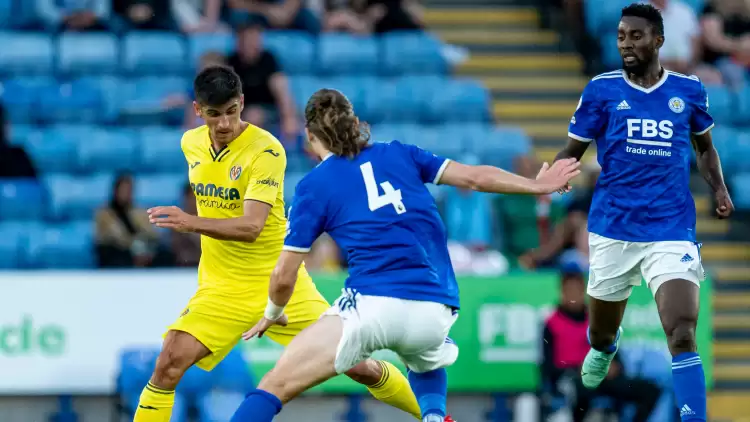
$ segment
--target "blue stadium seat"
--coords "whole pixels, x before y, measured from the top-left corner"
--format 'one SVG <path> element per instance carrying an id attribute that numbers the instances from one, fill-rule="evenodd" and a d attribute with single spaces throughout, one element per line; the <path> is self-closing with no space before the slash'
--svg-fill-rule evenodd
<path id="1" fill-rule="evenodd" d="M 181 148 L 181 138 L 183 133 L 182 129 L 166 127 L 147 127 L 140 130 L 139 135 L 140 167 L 141 171 L 147 173 L 179 172 L 187 170 L 187 163 Z"/>
<path id="2" fill-rule="evenodd" d="M 44 178 L 49 198 L 49 218 L 56 220 L 81 220 L 93 218 L 96 209 L 105 206 L 111 197 L 113 186 L 113 177 L 109 174 L 100 174 L 79 177 L 63 174 L 54 174 Z"/>
<path id="3" fill-rule="evenodd" d="M 85 139 L 85 131 L 79 126 L 53 126 L 37 132 L 32 132 L 26 140 L 25 147 L 35 164 L 35 168 L 42 173 L 69 172 L 77 170 L 77 147 L 78 143 Z"/>
<path id="4" fill-rule="evenodd" d="M 371 92 L 367 91 L 369 78 L 357 77 L 333 77 L 335 78 L 318 79 L 319 89 L 324 88 L 335 89 L 343 93 L 351 102 L 356 113 L 365 120 L 368 113 L 368 95 Z M 304 99 L 305 103 L 309 98 L 309 96 Z"/>
<path id="5" fill-rule="evenodd" d="M 49 35 L 40 33 L 4 32 L 0 33 L 0 74 L 45 75 L 51 72 L 54 68 L 53 64 L 54 50 L 52 39 Z"/>
<path id="6" fill-rule="evenodd" d="M 586 26 L 591 33 L 595 35 L 601 35 L 605 31 L 610 31 L 615 30 L 619 21 L 621 13 L 621 9 L 632 3 L 632 0 L 609 0 L 604 2 L 592 1 L 588 1 L 584 2 L 586 23 Z"/>
<path id="7" fill-rule="evenodd" d="M 390 75 L 397 74 L 445 74 L 449 69 L 442 53 L 442 44 L 435 36 L 419 31 L 412 32 L 398 31 L 383 35 L 381 39 L 381 67 L 383 72 Z"/>
<path id="8" fill-rule="evenodd" d="M 460 159 L 460 155 L 464 150 L 464 146 L 462 142 L 454 140 L 444 132 L 445 127 L 439 126 L 416 126 L 412 139 L 404 139 L 403 142 L 414 144 L 424 149 L 444 157 L 456 159 Z"/>
<path id="9" fill-rule="evenodd" d="M 750 161 L 748 161 L 748 157 L 750 157 L 750 132 L 741 132 L 735 140 L 735 142 L 732 148 L 731 158 L 733 171 L 750 172 Z"/>
<path id="10" fill-rule="evenodd" d="M 398 123 L 394 124 L 386 123 L 381 123 L 371 127 L 371 142 L 387 142 L 398 141 L 407 144 L 416 144 L 416 139 L 420 133 L 420 126 L 412 123 Z"/>
<path id="11" fill-rule="evenodd" d="M 388 122 L 406 122 L 429 121 L 431 104 L 434 96 L 444 84 L 445 79 L 435 76 L 407 76 L 384 83 L 380 90 L 380 101 L 384 106 L 382 110 L 382 119 Z"/>
<path id="12" fill-rule="evenodd" d="M 718 122 L 731 122 L 733 120 L 733 115 L 735 112 L 735 100 L 727 87 L 712 85 L 707 85 L 706 90 L 709 100 L 709 110 L 713 118 Z"/>
<path id="13" fill-rule="evenodd" d="M 106 87 L 99 79 L 89 78 L 84 78 L 65 82 L 44 93 L 44 97 L 40 102 L 40 109 L 45 120 L 50 122 L 73 123 L 86 123 L 111 122 L 116 116 L 109 101 L 108 95 L 105 91 Z"/>
<path id="14" fill-rule="evenodd" d="M 439 90 L 434 94 L 430 104 L 430 114 L 433 120 L 440 122 L 446 121 L 465 122 L 490 122 L 490 95 L 486 88 L 477 80 L 469 79 L 447 79 Z"/>
<path id="15" fill-rule="evenodd" d="M 340 33 L 322 34 L 319 38 L 317 59 L 319 72 L 332 75 L 353 74 L 375 74 L 378 70 L 377 66 L 378 60 L 379 47 L 375 38 L 371 37 L 356 36 Z"/>
<path id="16" fill-rule="evenodd" d="M 57 69 L 64 74 L 98 74 L 107 73 L 111 74 L 117 72 L 119 61 L 119 44 L 117 39 L 113 34 L 99 33 L 75 33 L 65 32 L 58 39 Z"/>
<path id="17" fill-rule="evenodd" d="M 309 74 L 313 72 L 312 63 L 316 62 L 315 55 L 315 41 L 310 35 L 304 32 L 290 31 L 271 31 L 264 33 L 264 45 L 272 53 L 279 63 L 284 72 L 291 74 Z"/>
<path id="18" fill-rule="evenodd" d="M 155 206 L 160 206 L 181 205 L 180 199 L 184 185 L 189 181 L 184 171 L 180 173 L 151 175 L 138 174 L 135 180 L 134 192 L 136 205 L 140 207 L 147 208 Z"/>
<path id="19" fill-rule="evenodd" d="M 44 214 L 44 191 L 37 180 L 31 179 L 0 179 L 0 221 L 17 220 L 36 220 L 42 218 Z"/>
<path id="20" fill-rule="evenodd" d="M 746 173 L 741 173 L 731 176 L 729 185 L 735 206 L 740 210 L 746 211 L 750 211 L 750 172 Z"/>
<path id="21" fill-rule="evenodd" d="M 233 35 L 221 33 L 207 33 L 205 34 L 198 34 L 190 35 L 188 39 L 188 51 L 189 63 L 193 66 L 197 66 L 202 55 L 208 52 L 217 52 L 226 55 L 230 54 L 233 50 L 235 41 Z"/>
<path id="22" fill-rule="evenodd" d="M 43 119 L 43 115 L 39 111 L 37 106 L 41 103 L 45 95 L 57 85 L 52 79 L 44 77 L 31 77 L 29 78 L 23 78 L 11 79 L 4 81 L 0 81 L 0 100 L 4 105 L 9 118 L 15 123 L 22 123 L 37 122 Z"/>
<path id="23" fill-rule="evenodd" d="M 0 0 L 0 30 L 8 28 L 11 26 L 13 14 L 13 6 L 14 0 Z"/>
<path id="24" fill-rule="evenodd" d="M 30 233 L 26 258 L 29 266 L 36 269 L 51 268 L 71 269 L 76 268 L 92 268 L 94 264 L 93 221 L 85 221 L 56 225 L 42 226 L 36 233 Z"/>
<path id="25" fill-rule="evenodd" d="M 517 127 L 507 126 L 499 126 L 487 132 L 483 139 L 475 139 L 479 142 L 474 142 L 474 152 L 482 158 L 483 162 L 497 166 L 509 170 L 513 168 L 513 161 L 516 157 L 529 154 L 531 151 L 531 142 L 527 134 L 521 129 Z"/>
<path id="26" fill-rule="evenodd" d="M 28 228 L 27 222 L 8 222 L 4 220 L 0 222 L 0 269 L 12 269 L 21 268 L 23 264 L 22 249 L 28 239 L 25 233 Z"/>
<path id="27" fill-rule="evenodd" d="M 88 131 L 84 142 L 78 143 L 78 168 L 83 171 L 92 173 L 101 172 L 110 172 L 128 170 L 133 170 L 137 167 L 138 159 L 137 151 L 138 145 L 134 131 L 127 129 L 119 129 L 100 127 L 90 127 Z"/>
<path id="28" fill-rule="evenodd" d="M 312 76 L 292 76 L 290 79 L 290 90 L 297 108 L 298 113 L 302 114 L 309 97 L 324 86 L 324 81 Z"/>
<path id="29" fill-rule="evenodd" d="M 305 175 L 307 173 L 299 172 L 289 172 L 285 175 L 284 182 L 284 199 L 287 205 L 291 205 L 292 198 L 294 197 L 295 188 Z"/>
<path id="30" fill-rule="evenodd" d="M 9 129 L 9 143 L 12 145 L 24 145 L 29 138 L 35 133 L 38 133 L 39 131 L 37 127 L 31 125 L 19 124 L 13 124 Z"/>
<path id="31" fill-rule="evenodd" d="M 175 33 L 167 32 L 131 32 L 124 37 L 123 44 L 123 64 L 124 70 L 132 74 L 147 75 L 162 75 L 166 73 L 180 74 L 185 72 L 187 56 L 186 47 L 181 37 Z"/>
<path id="32" fill-rule="evenodd" d="M 157 78 L 152 76 L 129 81 L 123 85 L 121 92 L 121 98 L 119 114 L 122 121 L 131 124 L 148 125 L 171 124 L 181 124 L 185 112 L 181 109 L 170 109 L 165 106 L 165 101 L 168 97 L 176 94 L 183 95 L 188 91 L 190 85 L 187 79 L 174 77 Z"/>

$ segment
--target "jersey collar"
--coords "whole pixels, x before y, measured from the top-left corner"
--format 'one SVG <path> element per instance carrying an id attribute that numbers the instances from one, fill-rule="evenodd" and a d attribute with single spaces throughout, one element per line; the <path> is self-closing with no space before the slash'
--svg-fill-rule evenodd
<path id="1" fill-rule="evenodd" d="M 627 72 L 623 68 L 622 73 L 623 77 L 626 83 L 635 89 L 648 94 L 654 91 L 663 85 L 666 81 L 670 73 L 665 69 L 663 70 L 663 74 L 659 81 L 655 84 L 649 88 L 645 88 L 634 83 L 628 78 Z"/>
<path id="2" fill-rule="evenodd" d="M 329 152 L 326 156 L 322 158 L 321 162 L 325 161 L 331 157 L 335 155 L 331 152 Z"/>

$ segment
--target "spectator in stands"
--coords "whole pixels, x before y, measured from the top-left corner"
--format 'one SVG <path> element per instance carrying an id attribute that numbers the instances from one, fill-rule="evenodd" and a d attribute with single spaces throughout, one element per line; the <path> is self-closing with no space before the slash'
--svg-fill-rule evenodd
<path id="1" fill-rule="evenodd" d="M 354 34 L 367 34 L 372 32 L 372 27 L 366 16 L 367 4 L 367 0 L 324 0 L 322 13 L 323 15 L 323 30 L 327 32 L 346 32 Z"/>
<path id="2" fill-rule="evenodd" d="M 734 88 L 744 87 L 747 76 L 747 69 L 750 64 L 750 5 L 744 0 L 714 0 L 707 4 L 703 10 L 701 22 L 704 47 L 704 59 L 707 63 L 717 67 L 721 72 L 726 83 Z"/>
<path id="3" fill-rule="evenodd" d="M 583 167 L 584 176 L 583 178 L 585 185 L 575 188 L 572 200 L 567 206 L 566 213 L 563 219 L 556 224 L 549 237 L 540 242 L 539 247 L 531 250 L 522 255 L 519 260 L 521 265 L 526 268 L 533 268 L 547 264 L 553 264 L 560 255 L 567 250 L 574 251 L 578 256 L 588 257 L 588 242 L 587 219 L 593 197 L 593 193 L 601 168 L 594 158 Z"/>
<path id="4" fill-rule="evenodd" d="M 230 20 L 235 27 L 246 26 L 251 22 L 260 23 L 268 27 L 276 29 L 289 29 L 302 30 L 317 34 L 320 30 L 320 22 L 312 11 L 304 7 L 304 0 L 228 0 L 228 4 L 231 9 Z"/>
<path id="5" fill-rule="evenodd" d="M 367 0 L 366 18 L 375 33 L 382 33 L 399 30 L 420 30 L 424 28 L 423 19 L 423 10 L 417 0 Z"/>
<path id="6" fill-rule="evenodd" d="M 582 422 L 588 413 L 591 401 L 598 396 L 606 396 L 616 401 L 619 409 L 624 404 L 632 404 L 636 406 L 636 412 L 632 422 L 646 422 L 656 405 L 661 395 L 661 389 L 649 380 L 627 376 L 621 360 L 616 356 L 607 377 L 596 391 L 584 387 L 580 379 L 580 368 L 589 349 L 587 337 L 588 317 L 585 302 L 586 283 L 582 268 L 572 262 L 561 269 L 561 279 L 560 303 L 557 308 L 545 321 L 543 332 L 541 378 L 549 394 L 559 397 L 569 395 L 568 399 L 573 403 L 573 422 Z M 574 394 L 570 391 L 564 392 L 565 388 L 560 388 L 566 381 L 575 384 Z"/>
<path id="7" fill-rule="evenodd" d="M 63 30 L 78 31 L 99 31 L 116 30 L 115 26 L 110 19 L 111 5 L 109 0 L 36 0 L 37 15 L 43 22 L 48 30 L 55 31 Z"/>
<path id="8" fill-rule="evenodd" d="M 236 51 L 228 60 L 229 64 L 241 78 L 243 86 L 244 104 L 243 118 L 248 122 L 257 126 L 266 127 L 269 122 L 279 121 L 281 125 L 282 140 L 288 140 L 295 139 L 298 134 L 298 125 L 294 103 L 288 85 L 288 80 L 278 65 L 276 60 L 272 53 L 264 49 L 262 43 L 262 26 L 256 23 L 241 27 L 237 32 L 237 44 Z"/>
<path id="9" fill-rule="evenodd" d="M 113 10 L 129 29 L 142 30 L 164 30 L 169 31 L 177 29 L 177 25 L 172 18 L 170 7 L 169 0 L 113 0 Z"/>
<path id="10" fill-rule="evenodd" d="M 0 178 L 37 178 L 35 169 L 29 157 L 24 149 L 20 146 L 11 146 L 8 139 L 9 123 L 6 119 L 6 115 L 4 107 L 0 103 Z"/>
<path id="11" fill-rule="evenodd" d="M 305 262 L 306 267 L 311 270 L 323 272 L 330 272 L 334 273 L 341 270 L 341 257 L 339 249 L 337 245 L 329 235 L 325 234 L 317 239 L 313 244 L 310 254 L 306 257 Z"/>
<path id="12" fill-rule="evenodd" d="M 171 231 L 172 249 L 175 259 L 176 266 L 190 267 L 194 267 L 198 266 L 201 254 L 201 241 L 200 234 L 189 232 L 181 232 Z M 184 187 L 183 194 L 182 209 L 187 213 L 191 215 L 197 215 L 197 208 L 196 199 L 191 185 L 189 183 Z"/>
<path id="13" fill-rule="evenodd" d="M 105 207 L 98 210 L 95 217 L 95 232 L 97 255 L 99 267 L 146 267 L 151 265 L 155 258 L 158 239 L 157 234 L 149 223 L 147 214 L 144 210 L 136 208 L 133 203 L 133 180 L 130 175 L 122 174 L 117 177 L 113 187 L 111 202 Z"/>
<path id="14" fill-rule="evenodd" d="M 172 0 L 172 12 L 181 30 L 187 33 L 207 32 L 224 31 L 229 29 L 226 26 L 220 19 L 222 8 L 222 0 Z"/>

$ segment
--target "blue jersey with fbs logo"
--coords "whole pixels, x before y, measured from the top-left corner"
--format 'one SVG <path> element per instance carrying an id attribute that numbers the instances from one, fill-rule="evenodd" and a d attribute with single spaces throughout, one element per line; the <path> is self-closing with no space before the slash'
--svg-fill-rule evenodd
<path id="1" fill-rule="evenodd" d="M 458 288 L 448 252 L 446 230 L 438 212 L 436 204 L 424 183 L 437 183 L 449 161 L 417 147 L 395 141 L 390 143 L 377 143 L 367 147 L 354 158 L 330 156 L 303 178 L 297 186 L 289 215 L 289 226 L 284 249 L 299 252 L 308 252 L 313 243 L 323 232 L 327 232 L 348 256 L 349 275 L 345 285 L 362 294 L 441 303 L 455 308 L 459 307 Z"/>
<path id="2" fill-rule="evenodd" d="M 589 231 L 613 239 L 638 242 L 673 241 L 695 241 L 696 210 L 689 186 L 692 150 L 691 135 L 707 133 L 715 124 L 708 112 L 708 99 L 704 86 L 697 77 L 666 71 L 658 82 L 650 88 L 640 87 L 629 80 L 623 70 L 602 74 L 592 79 L 585 89 L 569 126 L 569 137 L 584 142 L 596 141 L 598 161 L 602 168 L 595 190 L 589 216 Z"/>

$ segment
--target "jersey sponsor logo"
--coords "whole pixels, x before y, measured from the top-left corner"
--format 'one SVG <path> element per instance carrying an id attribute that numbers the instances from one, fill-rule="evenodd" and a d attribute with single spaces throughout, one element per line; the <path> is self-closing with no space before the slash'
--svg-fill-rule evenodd
<path id="1" fill-rule="evenodd" d="M 240 166 L 232 166 L 230 170 L 229 176 L 232 181 L 234 181 L 238 180 L 240 176 L 242 171 L 242 167 Z"/>
<path id="2" fill-rule="evenodd" d="M 279 187 L 279 183 L 275 180 L 271 178 L 265 178 L 267 179 L 262 179 L 257 181 L 256 184 L 259 185 L 266 185 L 270 187 Z"/>
<path id="3" fill-rule="evenodd" d="M 267 149 L 262 152 L 267 153 L 268 153 L 275 157 L 279 157 L 280 154 L 274 151 L 272 150 L 274 149 Z"/>
<path id="4" fill-rule="evenodd" d="M 678 97 L 674 97 L 669 100 L 669 106 L 672 111 L 679 114 L 683 112 L 685 108 L 685 104 L 683 100 Z"/>
<path id="5" fill-rule="evenodd" d="M 633 154 L 663 157 L 672 157 L 672 152 L 666 148 L 671 148 L 672 144 L 669 140 L 673 137 L 673 123 L 668 120 L 657 121 L 649 119 L 627 119 L 628 135 L 627 139 L 626 152 Z"/>
<path id="6" fill-rule="evenodd" d="M 200 183 L 194 184 L 190 183 L 196 196 L 199 200 L 203 197 L 211 197 L 231 201 L 240 199 L 240 193 L 238 189 L 234 188 L 227 188 L 222 186 L 218 186 L 214 184 L 206 184 Z"/>

